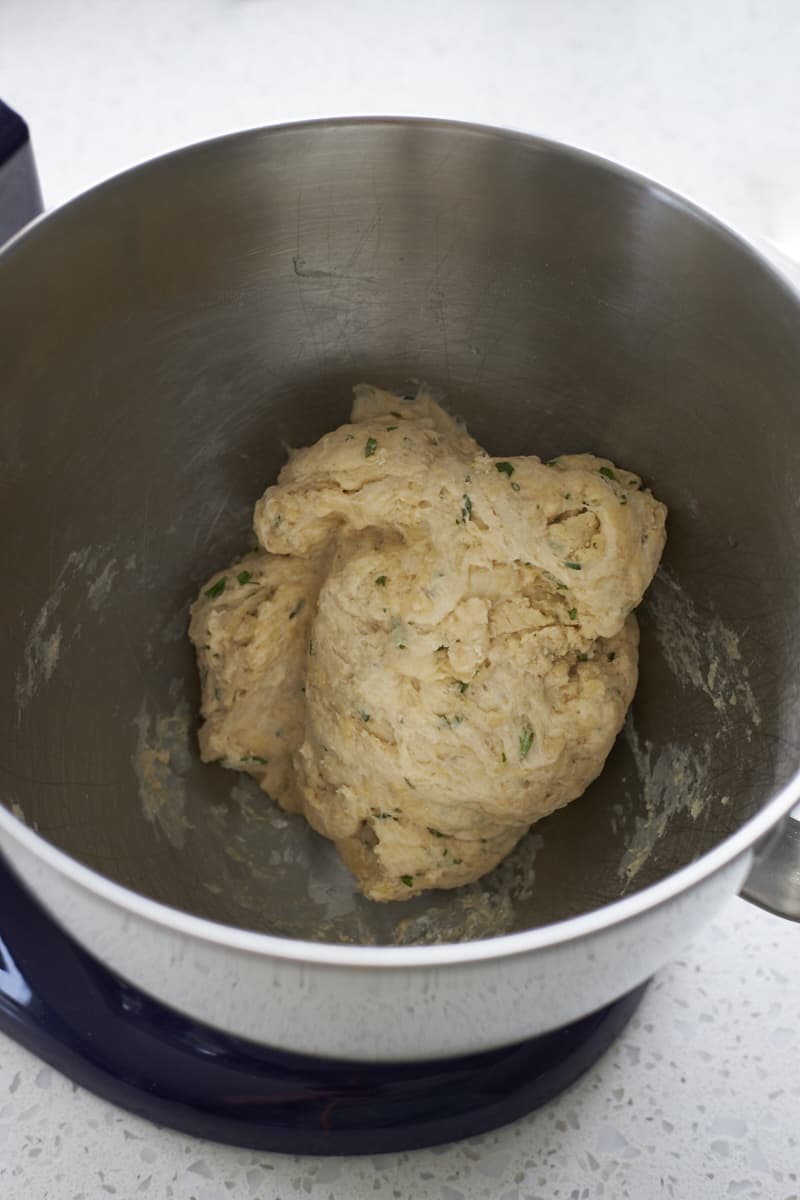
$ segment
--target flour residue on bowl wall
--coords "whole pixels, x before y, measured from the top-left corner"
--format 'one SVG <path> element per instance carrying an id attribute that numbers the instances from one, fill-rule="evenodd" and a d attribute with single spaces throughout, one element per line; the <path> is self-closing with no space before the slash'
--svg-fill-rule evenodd
<path id="1" fill-rule="evenodd" d="M 741 654 L 739 636 L 715 614 L 703 614 L 668 570 L 660 568 L 648 596 L 656 640 L 667 667 L 680 687 L 700 692 L 713 707 L 713 720 L 709 722 L 709 736 L 719 739 L 733 734 L 750 742 L 761 723 L 761 714 L 749 680 L 749 672 Z M 657 747 L 639 735 L 631 711 L 622 730 L 635 764 L 640 808 L 618 869 L 627 886 L 650 858 L 676 815 L 687 812 L 695 821 L 705 815 L 711 805 L 728 805 L 730 797 L 719 792 L 711 772 L 712 755 L 710 745 L 668 742 Z"/>
<path id="2" fill-rule="evenodd" d="M 749 681 L 748 668 L 741 655 L 739 636 L 715 614 L 700 614 L 695 604 L 672 574 L 662 567 L 655 578 L 649 593 L 649 606 L 653 616 L 657 641 L 665 660 L 676 680 L 684 686 L 700 690 L 711 702 L 719 718 L 717 737 L 721 737 L 736 724 L 748 741 L 761 723 L 761 715 Z"/>
<path id="3" fill-rule="evenodd" d="M 144 701 L 134 722 L 137 730 L 137 742 L 132 758 L 133 769 L 137 779 L 139 796 L 144 814 L 176 849 L 184 849 L 188 824 L 186 813 L 187 797 L 186 777 L 192 765 L 193 759 L 191 745 L 191 714 L 187 701 L 180 699 L 172 712 L 151 715 Z"/>
<path id="4" fill-rule="evenodd" d="M 629 712 L 623 732 L 633 757 L 640 791 L 640 801 L 645 813 L 637 814 L 633 834 L 627 840 L 627 846 L 620 863 L 619 872 L 627 882 L 631 881 L 647 861 L 660 839 L 664 836 L 673 817 L 687 810 L 695 820 L 704 812 L 707 804 L 713 801 L 714 793 L 709 780 L 710 754 L 699 752 L 690 746 L 668 743 L 658 749 L 640 737 Z"/>
<path id="5" fill-rule="evenodd" d="M 117 570 L 116 559 L 108 556 L 107 550 L 100 547 L 85 546 L 69 553 L 59 572 L 49 595 L 38 611 L 28 631 L 23 648 L 23 661 L 16 674 L 15 700 L 20 714 L 34 697 L 41 686 L 50 681 L 61 662 L 63 654 L 80 634 L 81 624 L 74 619 L 81 606 L 72 603 L 70 623 L 61 620 L 61 608 L 68 593 L 76 587 L 80 588 L 80 602 L 85 598 L 95 612 L 108 600 Z"/>
<path id="6" fill-rule="evenodd" d="M 50 594 L 39 610 L 30 627 L 23 647 L 23 662 L 16 676 L 15 700 L 19 710 L 24 709 L 40 687 L 51 679 L 60 659 L 64 638 L 58 613 L 65 591 L 74 578 L 85 569 L 91 554 L 91 546 L 70 553 L 60 571 Z"/>

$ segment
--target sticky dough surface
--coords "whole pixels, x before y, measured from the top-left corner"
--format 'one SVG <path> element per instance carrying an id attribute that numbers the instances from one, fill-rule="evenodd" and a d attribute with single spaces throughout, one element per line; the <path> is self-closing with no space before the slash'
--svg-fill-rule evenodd
<path id="1" fill-rule="evenodd" d="M 368 898 L 403 900 L 428 888 L 454 888 L 482 876 L 509 852 L 531 824 L 579 796 L 601 770 L 635 691 L 639 631 L 633 613 L 656 569 L 664 546 L 666 510 L 632 473 L 591 454 L 564 455 L 546 465 L 534 457 L 492 458 L 424 391 L 411 400 L 364 385 L 357 387 L 351 421 L 293 455 L 255 507 L 255 530 L 261 549 L 210 578 L 192 608 L 190 635 L 197 651 L 203 693 L 202 757 L 251 774 L 282 807 L 303 813 L 315 830 L 332 840 Z"/>

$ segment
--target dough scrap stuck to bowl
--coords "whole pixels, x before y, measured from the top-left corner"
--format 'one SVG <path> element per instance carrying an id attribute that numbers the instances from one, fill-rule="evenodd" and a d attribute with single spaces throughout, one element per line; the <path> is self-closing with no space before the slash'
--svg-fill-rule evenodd
<path id="1" fill-rule="evenodd" d="M 203 723 L 199 737 L 202 759 L 250 773 L 284 809 L 302 812 L 314 829 L 332 840 L 368 898 L 399 901 L 433 888 L 453 888 L 476 880 L 496 865 L 536 821 L 579 796 L 599 773 L 624 720 L 637 680 L 638 628 L 633 612 L 656 571 L 665 541 L 665 510 L 634 474 L 592 454 L 564 455 L 545 464 L 535 457 L 492 458 L 423 389 L 411 399 L 362 384 L 356 388 L 351 421 L 291 455 L 279 478 L 256 504 L 254 526 L 261 548 L 207 581 L 193 606 L 190 627 L 201 673 Z"/>

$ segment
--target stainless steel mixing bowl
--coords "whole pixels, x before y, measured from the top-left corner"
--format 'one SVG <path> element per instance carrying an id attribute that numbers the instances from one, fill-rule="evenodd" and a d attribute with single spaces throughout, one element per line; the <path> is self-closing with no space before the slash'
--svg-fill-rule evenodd
<path id="1" fill-rule="evenodd" d="M 0 256 L 2 643 L 0 843 L 10 862 L 57 918 L 99 957 L 155 996 L 210 1023 L 271 1045 L 354 1058 L 420 1058 L 498 1045 L 557 1026 L 599 1006 L 648 977 L 753 870 L 755 844 L 777 828 L 797 796 L 800 519 L 800 305 L 755 251 L 690 203 L 614 165 L 544 140 L 490 129 L 404 119 L 319 122 L 246 133 L 172 154 L 111 181 L 29 228 Z M 537 826 L 506 865 L 472 888 L 390 906 L 360 899 L 330 846 L 229 772 L 199 764 L 193 743 L 199 692 L 186 631 L 187 607 L 202 580 L 249 545 L 252 505 L 293 446 L 310 442 L 346 417 L 354 382 L 399 386 L 410 377 L 429 381 L 492 454 L 595 450 L 639 471 L 671 509 L 665 565 L 642 612 L 641 681 L 631 719 L 602 776 L 582 799 Z M 795 825 L 751 887 L 768 906 L 800 912 L 791 888 L 798 855 Z"/>

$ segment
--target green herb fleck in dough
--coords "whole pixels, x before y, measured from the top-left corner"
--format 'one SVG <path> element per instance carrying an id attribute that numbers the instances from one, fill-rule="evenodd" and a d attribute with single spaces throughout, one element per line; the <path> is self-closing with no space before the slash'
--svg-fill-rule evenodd
<path id="1" fill-rule="evenodd" d="M 290 611 L 289 616 L 289 620 L 293 619 L 301 612 L 305 605 L 305 598 L 300 598 L 295 607 Z"/>
<path id="2" fill-rule="evenodd" d="M 577 655 L 577 662 L 588 662 L 588 654 L 585 652 L 579 652 Z"/>
<path id="3" fill-rule="evenodd" d="M 608 653 L 607 657 L 609 662 L 613 662 L 614 661 L 616 656 L 616 651 L 612 651 Z"/>
<path id="4" fill-rule="evenodd" d="M 408 778 L 404 776 L 404 781 L 407 785 L 407 786 L 413 790 L 416 790 L 415 786 Z"/>
<path id="5" fill-rule="evenodd" d="M 559 458 L 554 458 L 546 462 L 547 467 L 554 467 L 559 464 L 560 460 Z"/>
<path id="6" fill-rule="evenodd" d="M 571 621 L 575 621 L 577 618 L 577 609 L 578 608 L 574 607 L 569 610 L 568 616 Z"/>
<path id="7" fill-rule="evenodd" d="M 242 571 L 237 574 L 237 582 L 242 586 L 248 583 L 252 578 L 252 573 L 248 571 Z"/>
<path id="8" fill-rule="evenodd" d="M 393 425 L 385 427 L 386 431 L 390 432 L 394 431 L 398 429 L 398 426 L 394 425 Z"/>
<path id="9" fill-rule="evenodd" d="M 401 415 L 398 411 L 390 410 L 390 415 L 398 419 L 402 419 Z"/>
<path id="10" fill-rule="evenodd" d="M 463 695 L 468 689 L 470 683 L 461 681 L 458 686 L 459 686 L 459 692 Z"/>
<path id="11" fill-rule="evenodd" d="M 227 576 L 223 576 L 213 585 L 205 591 L 205 596 L 212 600 L 220 597 L 225 590 L 227 580 Z"/>
<path id="12" fill-rule="evenodd" d="M 257 755 L 248 755 L 242 758 L 242 762 L 250 762 L 265 766 L 269 764 L 267 759 Z"/>
<path id="13" fill-rule="evenodd" d="M 604 466 L 599 468 L 599 473 L 610 480 L 615 480 L 616 477 L 612 469 Z"/>
<path id="14" fill-rule="evenodd" d="M 507 757 L 504 751 L 502 752 L 501 753 L 501 762 L 505 764 L 507 761 Z"/>
<path id="15" fill-rule="evenodd" d="M 360 713 L 361 718 L 364 723 L 369 722 L 370 718 L 370 714 L 362 710 Z"/>
<path id="16" fill-rule="evenodd" d="M 401 882 L 407 887 L 411 888 L 413 885 L 413 875 L 401 875 Z"/>
<path id="17" fill-rule="evenodd" d="M 506 461 L 494 463 L 498 472 L 506 474 L 510 478 L 514 471 L 514 466 L 510 463 Z"/>
<path id="18" fill-rule="evenodd" d="M 378 444 L 376 439 L 373 437 L 369 437 L 366 442 L 365 447 L 365 457 L 370 457 L 374 455 L 377 449 Z"/>
<path id="19" fill-rule="evenodd" d="M 470 496 L 466 494 L 462 495 L 461 519 L 461 523 L 465 523 L 471 519 L 472 511 L 472 502 Z"/>
<path id="20" fill-rule="evenodd" d="M 534 737 L 533 731 L 527 726 L 522 729 L 519 738 L 519 752 L 520 760 L 524 760 L 527 756 L 531 748 Z"/>
<path id="21" fill-rule="evenodd" d="M 572 561 L 565 561 L 563 565 L 567 568 L 578 571 L 582 569 L 582 564 Z"/>
<path id="22" fill-rule="evenodd" d="M 375 584 L 378 586 L 385 586 L 388 578 L 384 575 L 380 575 L 375 580 Z"/>

